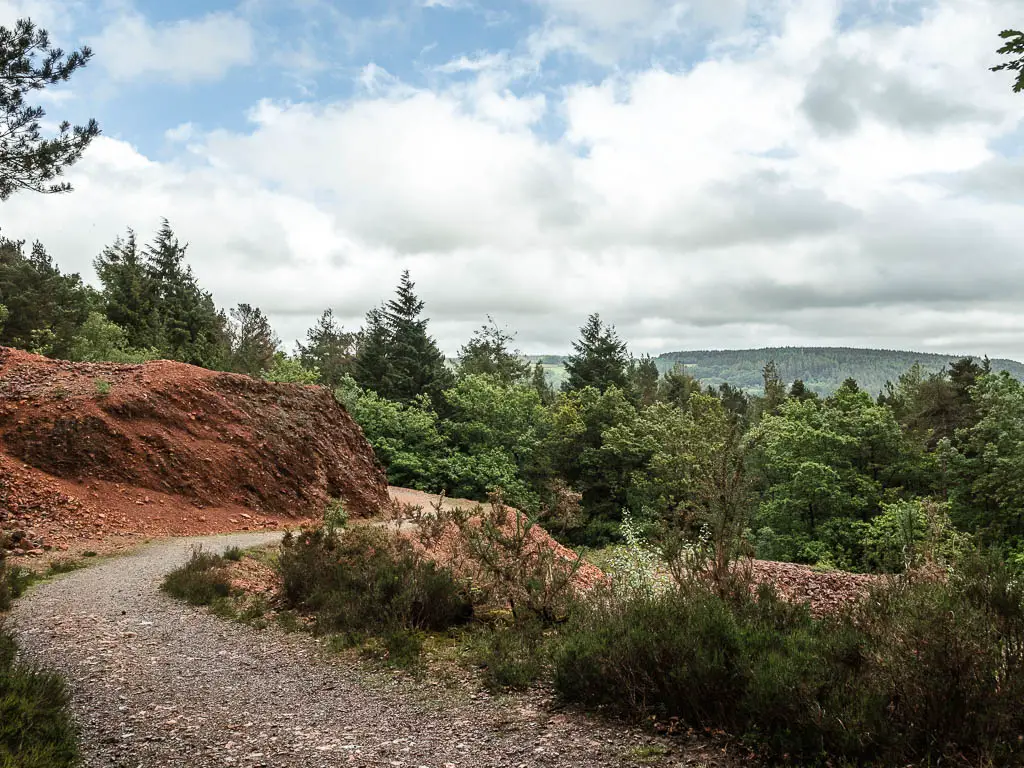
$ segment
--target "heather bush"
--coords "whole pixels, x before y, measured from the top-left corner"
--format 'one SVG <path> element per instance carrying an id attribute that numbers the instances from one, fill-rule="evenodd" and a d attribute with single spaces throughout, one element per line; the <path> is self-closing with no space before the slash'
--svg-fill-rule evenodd
<path id="1" fill-rule="evenodd" d="M 183 565 L 167 574 L 162 584 L 162 589 L 169 594 L 194 605 L 210 605 L 221 599 L 228 597 L 230 590 L 230 582 L 224 570 L 225 557 L 202 551 L 200 547 L 193 550 L 189 560 Z"/>
<path id="2" fill-rule="evenodd" d="M 317 631 L 343 633 L 356 640 L 369 635 L 385 636 L 398 630 L 443 630 L 466 621 L 473 615 L 467 587 L 456 580 L 450 572 L 423 558 L 409 541 L 378 528 L 356 527 L 340 533 L 322 528 L 304 529 L 296 534 L 289 533 L 283 538 L 279 560 L 283 599 L 288 607 L 315 614 Z"/>
<path id="3" fill-rule="evenodd" d="M 904 577 L 881 587 L 854 610 L 831 617 L 814 619 L 805 608 L 785 603 L 768 586 L 733 588 L 722 592 L 713 581 L 688 581 L 663 592 L 639 592 L 627 597 L 602 591 L 576 607 L 553 657 L 554 685 L 564 699 L 602 707 L 632 718 L 677 718 L 689 726 L 721 728 L 746 738 L 764 754 L 814 764 L 843 759 L 858 764 L 886 765 L 941 761 L 1006 764 L 1021 757 L 1024 714 L 1018 703 L 1024 695 L 1024 591 L 998 559 L 977 556 L 963 562 L 947 581 Z"/>
<path id="4" fill-rule="evenodd" d="M 17 658 L 17 648 L 13 636 L 0 625 L 0 766 L 15 768 L 67 768 L 78 764 L 77 732 L 70 714 L 68 693 L 63 680 L 59 675 L 40 669 Z"/>

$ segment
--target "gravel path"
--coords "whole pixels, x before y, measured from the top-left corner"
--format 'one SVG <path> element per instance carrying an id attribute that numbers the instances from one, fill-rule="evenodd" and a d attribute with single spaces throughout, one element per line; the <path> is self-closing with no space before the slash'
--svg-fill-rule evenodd
<path id="1" fill-rule="evenodd" d="M 488 766 L 558 766 L 709 765 L 705 755 L 664 755 L 665 743 L 626 728 L 602 724 L 580 715 L 551 712 L 535 695 L 495 699 L 483 694 L 448 689 L 442 685 L 330 661 L 308 635 L 288 635 L 274 628 L 259 630 L 220 619 L 164 596 L 157 588 L 162 575 L 183 562 L 194 544 L 214 551 L 233 544 L 244 547 L 273 541 L 278 534 L 245 534 L 163 542 L 38 586 L 18 602 L 11 616 L 27 655 L 66 674 L 70 682 L 87 768 L 115 766 L 126 768 L 254 766 L 402 766 L 440 768 Z"/>

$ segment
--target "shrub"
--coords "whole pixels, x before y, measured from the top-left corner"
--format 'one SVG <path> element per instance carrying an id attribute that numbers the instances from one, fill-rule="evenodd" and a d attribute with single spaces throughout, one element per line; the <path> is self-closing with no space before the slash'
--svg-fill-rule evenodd
<path id="1" fill-rule="evenodd" d="M 200 549 L 194 549 L 188 561 L 183 565 L 167 574 L 161 588 L 169 594 L 194 605 L 210 605 L 219 599 L 226 598 L 230 592 L 230 582 L 224 570 L 224 558 L 204 551 Z"/>
<path id="2" fill-rule="evenodd" d="M 282 543 L 279 561 L 284 601 L 289 607 L 316 614 L 318 632 L 343 632 L 353 637 L 368 635 L 384 636 L 398 630 L 442 630 L 466 621 L 473 615 L 467 587 L 455 580 L 451 573 L 424 559 L 407 540 L 374 527 L 358 527 L 341 533 L 324 529 L 305 529 L 296 534 L 287 533 Z"/>
<path id="3" fill-rule="evenodd" d="M 512 626 L 492 629 L 484 634 L 480 651 L 477 659 L 483 669 L 482 674 L 483 683 L 489 690 L 496 691 L 504 689 L 526 689 L 538 682 L 548 670 L 549 654 L 549 644 L 545 638 L 542 625 L 536 622 L 518 622 Z"/>
<path id="4" fill-rule="evenodd" d="M 902 579 L 879 589 L 852 612 L 825 619 L 813 619 L 805 608 L 782 602 L 769 586 L 721 593 L 696 581 L 662 593 L 637 593 L 628 601 L 604 592 L 574 612 L 554 659 L 554 684 L 563 699 L 601 706 L 631 717 L 677 718 L 691 726 L 724 728 L 759 744 L 767 753 L 813 763 L 830 758 L 861 764 L 905 764 L 913 761 L 946 760 L 1004 764 L 1021 755 L 1024 714 L 1018 704 L 1024 694 L 1024 591 L 998 560 L 976 557 L 962 565 L 949 582 Z"/>
<path id="5" fill-rule="evenodd" d="M 240 547 L 234 546 L 226 548 L 221 557 L 226 561 L 238 562 L 243 558 L 244 552 Z"/>
<path id="6" fill-rule="evenodd" d="M 8 565 L 5 557 L 0 552 L 0 611 L 5 611 L 9 609 L 14 599 L 21 596 L 32 580 L 32 574 L 25 569 Z"/>
<path id="7" fill-rule="evenodd" d="M 16 644 L 12 635 L 0 626 L 0 765 L 21 768 L 65 768 L 78 764 L 77 733 L 70 715 L 68 693 L 62 677 L 18 660 Z"/>

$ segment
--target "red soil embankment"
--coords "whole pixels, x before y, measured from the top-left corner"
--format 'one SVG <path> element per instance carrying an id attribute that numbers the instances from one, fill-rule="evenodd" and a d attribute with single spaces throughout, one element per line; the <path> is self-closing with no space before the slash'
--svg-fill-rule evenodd
<path id="1" fill-rule="evenodd" d="M 183 535 L 275 526 L 319 515 L 330 498 L 343 498 L 352 517 L 375 516 L 388 502 L 386 479 L 358 425 L 325 388 L 269 383 L 168 361 L 131 365 L 58 361 L 0 347 L 0 529 L 22 537 L 21 550 L 31 545 L 63 547 L 68 541 L 127 535 Z"/>

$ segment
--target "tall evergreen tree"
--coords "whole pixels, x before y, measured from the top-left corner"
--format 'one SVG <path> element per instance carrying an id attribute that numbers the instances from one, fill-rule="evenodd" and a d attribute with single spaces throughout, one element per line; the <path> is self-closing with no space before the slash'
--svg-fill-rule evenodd
<path id="1" fill-rule="evenodd" d="M 232 371 L 258 377 L 272 366 L 279 341 L 272 329 L 268 320 L 260 309 L 245 303 L 242 303 L 230 311 L 231 319 L 231 346 L 230 367 Z"/>
<path id="2" fill-rule="evenodd" d="M 572 343 L 574 353 L 567 358 L 565 366 L 567 377 L 562 386 L 563 391 L 576 391 L 591 385 L 603 392 L 612 386 L 628 391 L 627 367 L 628 359 L 626 344 L 620 340 L 613 326 L 604 326 L 598 313 L 591 314 L 586 323 L 580 330 L 580 338 Z"/>
<path id="3" fill-rule="evenodd" d="M 340 384 L 345 375 L 351 373 L 353 368 L 353 359 L 357 350 L 358 333 L 346 332 L 335 319 L 331 309 L 326 309 L 307 333 L 307 345 L 297 343 L 299 362 L 308 370 L 318 369 L 320 376 L 320 381 L 332 389 Z"/>
<path id="4" fill-rule="evenodd" d="M 787 399 L 787 389 L 779 374 L 778 367 L 774 360 L 770 360 L 764 367 L 762 371 L 763 383 L 763 413 L 776 414 L 781 406 Z"/>
<path id="5" fill-rule="evenodd" d="M 410 402 L 424 393 L 437 401 L 442 390 L 451 385 L 453 378 L 446 365 L 444 356 L 433 339 L 427 333 L 428 319 L 421 317 L 424 304 L 414 292 L 414 285 L 407 269 L 403 273 L 395 296 L 386 303 L 383 309 L 383 317 L 388 339 L 387 371 L 384 382 L 384 397 L 401 402 Z"/>
<path id="6" fill-rule="evenodd" d="M 630 361 L 627 374 L 631 394 L 635 403 L 645 407 L 654 403 L 658 397 L 660 373 L 654 360 L 651 356 L 645 354 L 639 358 L 635 358 Z"/>
<path id="7" fill-rule="evenodd" d="M 34 243 L 29 254 L 25 253 L 24 242 L 0 238 L 0 303 L 6 306 L 9 315 L 0 332 L 0 344 L 41 352 L 56 357 L 66 357 L 78 328 L 100 301 L 95 291 L 84 284 L 78 274 L 62 274 L 40 242 Z"/>
<path id="8" fill-rule="evenodd" d="M 700 393 L 700 382 L 686 371 L 686 367 L 677 362 L 670 370 L 666 371 L 659 384 L 659 396 L 663 400 L 679 407 L 686 407 L 691 396 Z"/>
<path id="9" fill-rule="evenodd" d="M 531 380 L 531 385 L 540 397 L 541 401 L 544 405 L 550 405 L 556 401 L 556 395 L 554 389 L 548 380 L 543 364 L 539 360 L 534 364 Z"/>
<path id="10" fill-rule="evenodd" d="M 353 377 L 361 388 L 373 391 L 384 397 L 389 370 L 389 354 L 390 339 L 382 309 L 376 306 L 367 313 L 365 325 L 360 334 L 358 349 L 353 361 Z"/>
<path id="11" fill-rule="evenodd" d="M 130 228 L 125 239 L 119 237 L 94 260 L 94 266 L 103 288 L 106 317 L 125 331 L 127 345 L 137 348 L 158 347 L 161 341 L 160 322 L 157 311 L 157 287 L 138 248 L 135 233 Z"/>
<path id="12" fill-rule="evenodd" d="M 221 337 L 220 321 L 211 294 L 200 289 L 189 265 L 185 263 L 186 246 L 181 245 L 171 229 L 168 220 L 164 219 L 153 244 L 146 247 L 147 271 L 154 286 L 157 299 L 157 315 L 160 327 L 160 345 L 167 357 L 189 363 L 209 367 L 215 367 L 223 354 L 218 344 Z"/>

